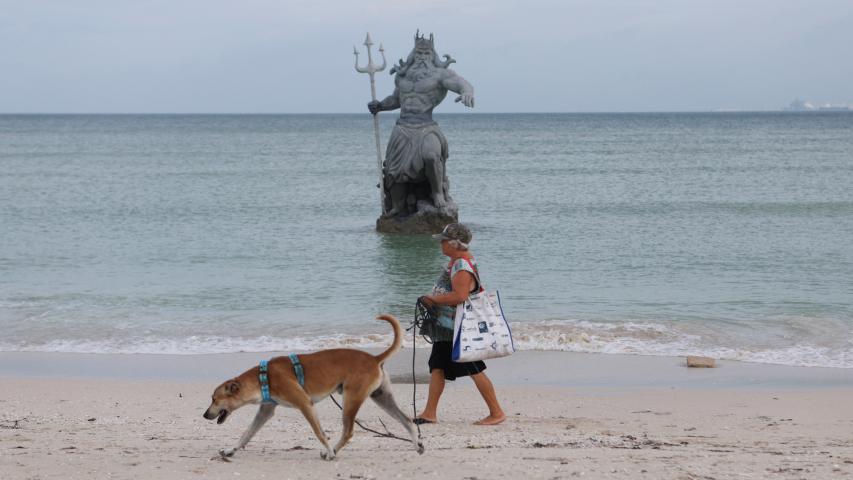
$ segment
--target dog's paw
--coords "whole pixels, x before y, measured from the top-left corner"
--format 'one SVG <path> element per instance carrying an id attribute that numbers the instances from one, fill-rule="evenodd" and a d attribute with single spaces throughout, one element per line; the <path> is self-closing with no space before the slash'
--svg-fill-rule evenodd
<path id="1" fill-rule="evenodd" d="M 219 453 L 221 457 L 225 458 L 229 458 L 233 456 L 237 449 L 233 448 L 228 448 L 226 449 L 220 449 Z"/>
<path id="2" fill-rule="evenodd" d="M 327 460 L 328 461 L 334 460 L 335 456 L 335 453 L 331 451 L 321 451 L 320 455 L 323 460 Z"/>
<path id="3" fill-rule="evenodd" d="M 417 446 L 417 453 L 422 455 L 425 451 L 425 448 L 423 444 L 422 443 L 418 443 Z"/>

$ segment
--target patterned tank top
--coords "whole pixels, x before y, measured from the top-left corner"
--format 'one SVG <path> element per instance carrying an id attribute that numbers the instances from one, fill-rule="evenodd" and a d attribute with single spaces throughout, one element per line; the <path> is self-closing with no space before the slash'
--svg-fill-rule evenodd
<path id="1" fill-rule="evenodd" d="M 476 261 L 471 257 L 470 262 L 463 258 L 456 260 L 445 268 L 434 284 L 433 295 L 439 295 L 453 292 L 452 280 L 455 275 L 461 271 L 466 271 L 471 273 L 474 277 L 475 283 L 471 293 L 481 291 L 482 287 L 479 282 L 479 277 Z M 440 327 L 436 333 L 436 341 L 453 341 L 453 328 L 456 306 L 441 305 L 436 307 L 436 311 L 438 322 Z"/>

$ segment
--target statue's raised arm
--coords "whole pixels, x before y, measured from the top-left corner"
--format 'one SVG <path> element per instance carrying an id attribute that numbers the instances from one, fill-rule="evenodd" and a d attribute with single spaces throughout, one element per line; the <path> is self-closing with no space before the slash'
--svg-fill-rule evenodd
<path id="1" fill-rule="evenodd" d="M 442 81 L 442 85 L 448 90 L 458 94 L 459 95 L 454 101 L 458 103 L 460 102 L 466 106 L 472 108 L 474 107 L 474 91 L 473 86 L 462 77 L 457 74 L 453 70 L 447 69 L 445 77 Z"/>

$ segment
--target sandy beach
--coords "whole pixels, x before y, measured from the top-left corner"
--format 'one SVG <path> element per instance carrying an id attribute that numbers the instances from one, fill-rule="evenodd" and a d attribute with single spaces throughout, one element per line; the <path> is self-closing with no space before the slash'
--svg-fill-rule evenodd
<path id="1" fill-rule="evenodd" d="M 853 41 L 853 1 L 567 1 L 391 2 L 23 0 L 2 2 L 0 75 L 0 480 L 363 480 L 386 479 L 853 480 L 853 63 L 844 60 Z M 436 389 L 429 398 L 431 339 L 444 340 L 456 309 L 477 326 L 452 336 L 473 342 L 459 351 L 488 351 L 499 311 L 511 328 L 514 355 L 487 361 L 487 376 L 448 381 L 435 414 Z M 273 363 L 256 387 L 260 363 L 275 357 L 341 348 L 383 352 L 396 349 L 384 362 L 385 377 L 367 355 L 331 354 Z M 491 315 L 462 300 L 488 292 Z M 236 405 L 268 397 L 297 406 Z M 390 392 L 405 415 L 431 422 L 418 427 L 390 404 Z"/>
<path id="2" fill-rule="evenodd" d="M 201 418 L 214 386 L 251 365 L 261 354 L 194 356 L 42 354 L 0 353 L 0 479 L 145 478 L 343 478 L 347 479 L 418 478 L 635 478 L 710 479 L 739 478 L 844 478 L 853 473 L 853 371 L 841 369 L 799 368 L 725 362 L 715 369 L 687 369 L 679 358 L 532 352 L 522 352 L 512 357 L 491 362 L 489 369 L 509 419 L 497 428 L 471 425 L 486 412 L 470 380 L 449 383 L 440 408 L 440 424 L 421 427 L 427 452 L 419 457 L 409 443 L 357 429 L 352 443 L 332 462 L 320 460 L 320 447 L 300 413 L 283 407 L 247 447 L 228 462 L 218 459 L 217 450 L 233 445 L 254 416 L 254 406 L 239 410 L 221 426 Z M 402 350 L 388 367 L 396 378 L 395 395 L 403 411 L 411 412 L 412 384 L 402 382 L 411 366 L 410 351 Z M 390 431 L 401 435 L 403 430 L 368 401 L 358 416 L 366 426 L 382 431 L 382 418 Z M 331 401 L 317 404 L 323 427 L 333 439 L 340 433 L 340 412 Z M 418 386 L 417 403 L 423 405 L 427 386 Z"/>

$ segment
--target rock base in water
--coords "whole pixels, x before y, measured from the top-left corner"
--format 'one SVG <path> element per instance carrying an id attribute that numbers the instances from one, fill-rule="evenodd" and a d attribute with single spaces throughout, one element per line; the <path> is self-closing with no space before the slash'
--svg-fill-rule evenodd
<path id="1" fill-rule="evenodd" d="M 376 226 L 376 230 L 381 233 L 410 234 L 433 234 L 440 233 L 447 224 L 458 222 L 458 216 L 442 213 L 428 213 L 420 212 L 413 215 L 402 217 L 391 217 L 384 215 L 377 219 Z"/>

